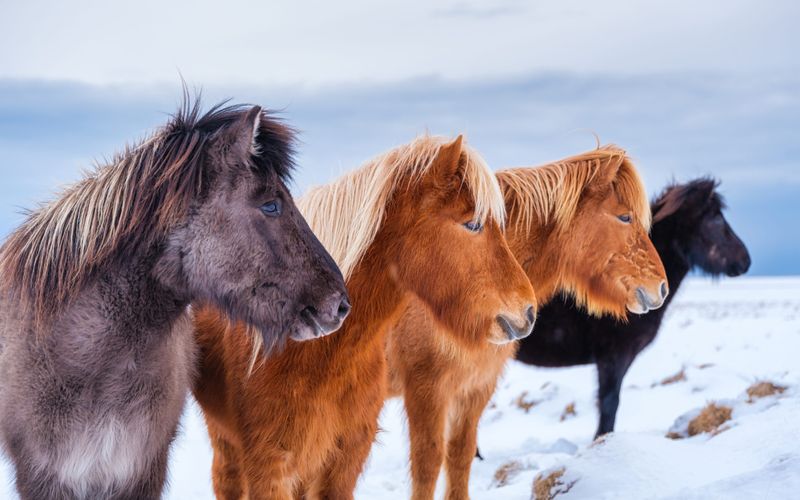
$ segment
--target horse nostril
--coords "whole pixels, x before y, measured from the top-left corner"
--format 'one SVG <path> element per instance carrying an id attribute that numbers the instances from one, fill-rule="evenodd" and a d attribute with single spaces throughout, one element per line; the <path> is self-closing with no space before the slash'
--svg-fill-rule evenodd
<path id="1" fill-rule="evenodd" d="M 668 286 L 666 281 L 662 281 L 660 288 L 661 300 L 666 299 L 669 293 Z"/>
<path id="2" fill-rule="evenodd" d="M 312 306 L 307 306 L 303 309 L 302 313 L 310 316 L 314 318 L 318 317 L 318 312 L 316 308 Z"/>
<path id="3" fill-rule="evenodd" d="M 526 314 L 525 315 L 527 320 L 530 325 L 534 324 L 536 319 L 535 308 L 531 305 L 530 304 L 526 310 Z"/>
<path id="4" fill-rule="evenodd" d="M 345 318 L 349 313 L 351 309 L 351 305 L 346 297 L 342 299 L 337 311 L 337 315 L 340 320 Z"/>

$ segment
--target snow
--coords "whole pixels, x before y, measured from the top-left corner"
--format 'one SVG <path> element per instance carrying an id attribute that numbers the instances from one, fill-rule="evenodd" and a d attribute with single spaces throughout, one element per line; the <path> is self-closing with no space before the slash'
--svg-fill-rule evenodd
<path id="1" fill-rule="evenodd" d="M 638 357 L 625 379 L 615 433 L 593 445 L 592 438 L 597 423 L 595 370 L 592 366 L 542 370 L 512 362 L 482 420 L 478 439 L 485 461 L 474 461 L 470 485 L 473 499 L 529 499 L 536 474 L 564 468 L 561 499 L 636 498 L 682 499 L 721 498 L 796 498 L 800 487 L 800 332 L 800 278 L 741 278 L 714 282 L 696 277 L 686 281 L 671 307 L 656 341 Z M 407 427 L 400 400 L 389 400 L 381 416 L 381 431 L 356 492 L 357 499 L 400 499 L 409 497 Z M 170 483 L 166 499 L 213 499 L 210 481 L 211 453 L 201 416 L 193 402 L 188 408 L 171 456 Z M 712 401 L 732 407 L 732 418 L 716 435 L 703 434 L 685 439 L 667 439 L 667 431 L 685 429 L 687 418 Z M 749 402 L 745 389 L 761 379 L 788 387 L 785 393 Z M 14 498 L 11 468 L 0 466 L 0 498 Z M 515 461 L 505 485 L 498 485 L 494 479 L 496 469 Z M 683 370 L 687 379 L 663 386 L 660 382 Z M 522 394 L 522 402 L 536 402 L 527 412 L 517 404 Z M 572 402 L 576 415 L 561 415 Z M 441 479 L 437 499 L 444 495 Z"/>

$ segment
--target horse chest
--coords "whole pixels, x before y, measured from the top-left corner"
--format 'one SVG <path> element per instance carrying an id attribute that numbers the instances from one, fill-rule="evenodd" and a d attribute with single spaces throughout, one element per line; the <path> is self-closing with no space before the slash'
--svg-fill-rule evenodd
<path id="1" fill-rule="evenodd" d="M 445 387 L 455 388 L 457 392 L 467 393 L 488 386 L 494 386 L 506 363 L 513 355 L 515 345 L 510 344 L 501 346 L 489 345 L 479 349 L 468 349 L 455 345 L 449 350 L 450 356 L 440 358 L 439 365 L 447 367 L 441 381 Z"/>
<path id="2" fill-rule="evenodd" d="M 480 354 L 473 364 L 464 367 L 464 371 L 465 389 L 481 388 L 488 386 L 494 386 L 498 378 L 501 374 L 507 362 L 513 356 L 514 346 L 491 346 Z"/>
<path id="3" fill-rule="evenodd" d="M 61 362 L 60 376 L 72 380 L 84 379 L 85 383 L 71 397 L 65 406 L 69 411 L 59 411 L 62 424 L 53 426 L 59 436 L 56 447 L 46 453 L 45 461 L 55 470 L 62 484 L 67 485 L 80 497 L 104 495 L 103 488 L 125 488 L 144 474 L 174 436 L 191 379 L 194 362 L 194 347 L 191 335 L 191 324 L 187 318 L 180 318 L 169 332 L 160 336 L 143 337 L 136 345 L 121 344 L 112 336 L 86 345 L 89 352 L 75 352 L 76 345 L 61 346 L 78 359 L 93 359 L 79 369 L 73 365 Z M 53 408 L 40 408 L 45 412 L 53 412 Z"/>

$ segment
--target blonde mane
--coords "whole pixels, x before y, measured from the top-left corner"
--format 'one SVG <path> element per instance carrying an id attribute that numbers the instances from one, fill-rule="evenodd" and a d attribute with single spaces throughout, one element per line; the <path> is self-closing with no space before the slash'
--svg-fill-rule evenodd
<path id="1" fill-rule="evenodd" d="M 412 184 L 422 178 L 433 163 L 441 148 L 451 142 L 448 138 L 427 135 L 419 137 L 410 143 L 396 148 L 371 160 L 359 168 L 346 174 L 332 183 L 314 188 L 297 201 L 297 205 L 312 229 L 340 267 L 344 277 L 348 278 L 377 234 L 385 215 L 386 206 L 392 195 L 399 186 Z M 464 183 L 473 196 L 475 207 L 475 218 L 483 222 L 490 217 L 502 225 L 505 219 L 505 204 L 497 179 L 484 160 L 475 150 L 464 145 L 462 153 Z"/>
<path id="2" fill-rule="evenodd" d="M 498 172 L 497 176 L 506 200 L 509 220 L 529 231 L 533 223 L 554 224 L 557 231 L 567 230 L 575 215 L 584 190 L 610 169 L 616 171 L 610 185 L 624 205 L 631 207 L 633 218 L 648 231 L 651 223 L 650 206 L 644 186 L 636 169 L 624 150 L 614 145 L 607 145 L 585 153 L 534 168 L 513 168 Z"/>

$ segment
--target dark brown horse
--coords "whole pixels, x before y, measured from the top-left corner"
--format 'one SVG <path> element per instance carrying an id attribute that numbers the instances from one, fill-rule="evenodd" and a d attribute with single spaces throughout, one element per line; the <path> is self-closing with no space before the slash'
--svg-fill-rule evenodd
<path id="1" fill-rule="evenodd" d="M 688 272 L 694 268 L 713 276 L 725 275 L 733 277 L 745 273 L 751 264 L 747 249 L 728 224 L 722 213 L 725 206 L 721 197 L 716 191 L 716 181 L 709 179 L 699 179 L 688 183 L 669 186 L 652 204 L 653 221 L 651 237 L 665 267 L 671 293 L 663 307 L 643 315 L 630 315 L 627 323 L 622 323 L 612 318 L 593 318 L 577 308 L 572 300 L 557 299 L 540 309 L 535 334 L 523 340 L 516 358 L 524 363 L 550 367 L 559 367 L 594 363 L 598 367 L 600 420 L 596 436 L 613 431 L 623 377 L 637 355 L 655 338 L 667 308 Z"/>
<path id="2" fill-rule="evenodd" d="M 158 499 L 166 476 L 168 452 L 196 368 L 190 302 L 213 303 L 235 320 L 248 323 L 265 347 L 323 335 L 338 327 L 349 307 L 341 273 L 297 210 L 284 183 L 290 174 L 293 133 L 258 107 L 216 107 L 202 116 L 198 104 L 187 99 L 183 109 L 153 136 L 126 151 L 31 214 L 0 250 L 0 438 L 16 469 L 16 485 L 22 499 Z"/>

